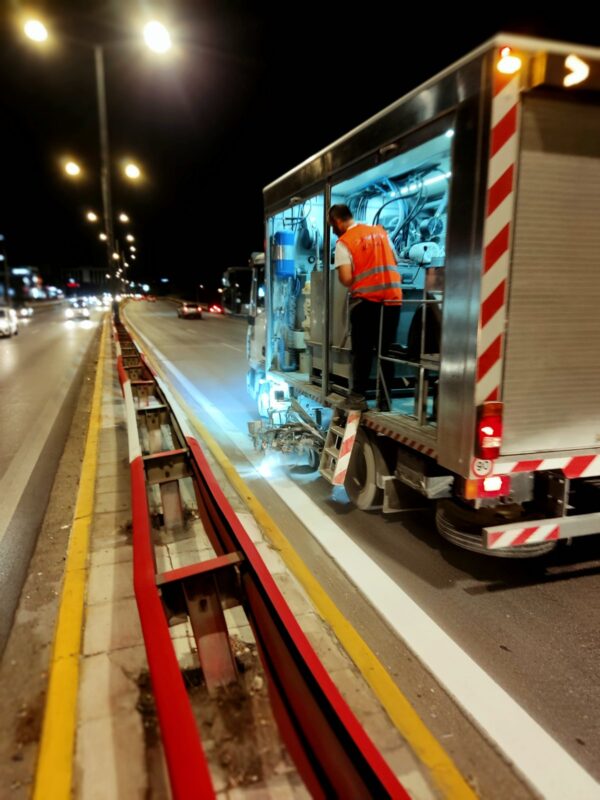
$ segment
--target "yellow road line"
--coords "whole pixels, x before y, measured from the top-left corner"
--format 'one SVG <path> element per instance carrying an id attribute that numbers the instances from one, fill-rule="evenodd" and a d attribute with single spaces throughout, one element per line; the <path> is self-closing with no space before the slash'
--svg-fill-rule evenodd
<path id="1" fill-rule="evenodd" d="M 43 725 L 33 791 L 33 800 L 68 800 L 71 796 L 79 675 L 79 664 L 83 627 L 89 533 L 93 513 L 104 364 L 104 352 L 109 320 L 105 319 L 102 330 L 90 417 L 73 523 L 71 529 L 58 617 L 55 631 Z"/>
<path id="2" fill-rule="evenodd" d="M 308 594 L 322 617 L 331 627 L 342 645 L 371 688 L 397 728 L 409 744 L 421 762 L 428 770 L 434 783 L 445 799 L 474 800 L 477 796 L 446 752 L 423 722 L 411 704 L 373 652 L 355 629 L 341 613 L 335 604 L 307 568 L 303 561 L 264 507 L 242 479 L 221 447 L 165 374 L 163 369 L 146 353 L 151 360 L 153 367 L 169 385 L 193 425 L 210 450 L 215 459 L 251 512 L 264 532 L 279 550 L 285 563 Z"/>

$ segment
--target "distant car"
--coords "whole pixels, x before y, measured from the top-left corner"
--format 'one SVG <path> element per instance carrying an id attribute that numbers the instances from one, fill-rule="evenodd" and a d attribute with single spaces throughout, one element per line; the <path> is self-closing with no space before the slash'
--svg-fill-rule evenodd
<path id="1" fill-rule="evenodd" d="M 87 305 L 84 301 L 78 300 L 80 301 L 73 301 L 65 311 L 65 315 L 67 319 L 90 319 L 90 311 Z"/>
<path id="2" fill-rule="evenodd" d="M 2 306 L 0 309 L 0 336 L 10 337 L 13 335 L 18 335 L 18 318 L 15 310 L 6 306 Z"/>
<path id="3" fill-rule="evenodd" d="M 224 314 L 224 308 L 220 304 L 214 303 L 209 306 L 209 312 L 217 314 Z"/>
<path id="4" fill-rule="evenodd" d="M 196 302 L 184 301 L 179 307 L 177 311 L 178 317 L 186 319 L 193 318 L 202 319 L 202 306 Z"/>
<path id="5" fill-rule="evenodd" d="M 30 318 L 33 314 L 33 309 L 30 307 L 24 305 L 17 308 L 16 311 L 17 314 L 20 319 L 26 319 Z"/>

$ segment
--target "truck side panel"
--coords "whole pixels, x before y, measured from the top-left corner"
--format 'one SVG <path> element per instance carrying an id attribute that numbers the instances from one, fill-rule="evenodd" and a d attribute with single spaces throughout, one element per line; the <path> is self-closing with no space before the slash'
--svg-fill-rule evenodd
<path id="1" fill-rule="evenodd" d="M 597 221 L 600 204 L 600 106 L 534 93 L 524 98 L 516 221 L 510 279 L 503 389 L 504 419 L 503 456 L 598 447 L 600 443 L 600 226 Z"/>

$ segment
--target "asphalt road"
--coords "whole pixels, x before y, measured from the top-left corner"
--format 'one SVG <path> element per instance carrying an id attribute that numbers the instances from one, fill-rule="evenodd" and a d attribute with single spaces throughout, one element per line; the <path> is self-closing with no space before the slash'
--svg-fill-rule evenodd
<path id="1" fill-rule="evenodd" d="M 96 333 L 101 314 L 93 311 L 91 321 L 66 321 L 65 308 L 62 304 L 36 309 L 32 318 L 21 323 L 18 335 L 0 340 L 0 654 L 4 648 L 29 563 L 37 538 L 69 427 L 80 384 L 80 371 Z"/>
<path id="2" fill-rule="evenodd" d="M 303 491 L 406 593 L 541 726 L 596 779 L 600 779 L 600 583 L 600 536 L 577 540 L 542 559 L 515 561 L 487 557 L 463 551 L 442 540 L 434 529 L 432 509 L 419 500 L 420 510 L 385 517 L 376 511 L 366 514 L 333 497 L 331 487 L 319 477 L 301 476 Z M 126 316 L 144 336 L 148 337 L 179 372 L 243 432 L 248 420 L 257 418 L 254 403 L 245 392 L 245 325 L 243 320 L 206 315 L 202 321 L 179 320 L 171 303 L 130 303 Z M 376 652 L 385 652 L 390 632 L 383 626 L 382 642 L 369 642 Z M 360 618 L 352 621 L 360 629 Z"/>

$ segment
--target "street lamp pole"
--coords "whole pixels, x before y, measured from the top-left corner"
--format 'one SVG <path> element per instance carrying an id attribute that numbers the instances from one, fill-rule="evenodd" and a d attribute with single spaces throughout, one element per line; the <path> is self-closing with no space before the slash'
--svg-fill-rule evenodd
<path id="1" fill-rule="evenodd" d="M 98 111 L 99 135 L 101 158 L 101 187 L 103 207 L 103 214 L 107 241 L 106 253 L 108 270 L 112 277 L 111 282 L 112 293 L 116 295 L 116 280 L 114 276 L 114 268 L 112 262 L 112 255 L 115 251 L 114 234 L 112 212 L 112 200 L 109 153 L 108 118 L 106 98 L 106 90 L 103 46 L 99 45 L 94 45 L 94 54 Z"/>

